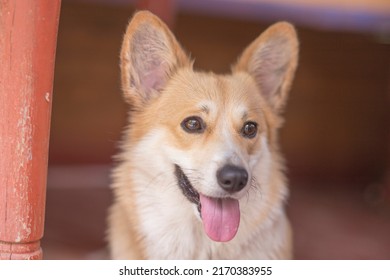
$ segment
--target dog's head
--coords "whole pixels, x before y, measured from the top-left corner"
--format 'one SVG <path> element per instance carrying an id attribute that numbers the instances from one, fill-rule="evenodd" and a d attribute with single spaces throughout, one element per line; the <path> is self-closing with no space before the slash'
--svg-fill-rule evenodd
<path id="1" fill-rule="evenodd" d="M 161 152 L 172 169 L 177 181 L 178 187 L 192 204 L 196 205 L 202 218 L 205 230 L 210 238 L 217 241 L 227 241 L 233 238 L 238 228 L 240 217 L 239 200 L 251 189 L 260 184 L 266 184 L 272 167 L 272 153 L 277 152 L 275 133 L 280 124 L 279 115 L 285 103 L 297 63 L 298 44 L 294 28 L 289 23 L 277 23 L 268 29 L 246 48 L 229 75 L 219 75 L 194 71 L 190 60 L 165 24 L 149 12 L 137 12 L 130 23 L 124 38 L 121 55 L 122 86 L 126 100 L 131 104 L 134 115 L 132 130 L 133 140 L 140 140 L 147 137 L 148 133 L 154 132 L 160 143 Z"/>

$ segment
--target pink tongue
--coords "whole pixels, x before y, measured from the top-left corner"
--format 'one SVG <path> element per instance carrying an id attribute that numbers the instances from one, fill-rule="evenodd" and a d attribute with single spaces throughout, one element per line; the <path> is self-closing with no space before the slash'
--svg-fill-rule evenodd
<path id="1" fill-rule="evenodd" d="M 233 199 L 229 198 L 224 199 L 207 197 L 201 194 L 200 193 L 201 211 L 201 216 L 203 221 L 204 229 L 207 234 L 212 240 L 220 242 L 225 242 L 229 241 L 234 238 L 237 232 L 239 226 L 240 220 L 240 213 L 239 204 L 238 200 Z"/>

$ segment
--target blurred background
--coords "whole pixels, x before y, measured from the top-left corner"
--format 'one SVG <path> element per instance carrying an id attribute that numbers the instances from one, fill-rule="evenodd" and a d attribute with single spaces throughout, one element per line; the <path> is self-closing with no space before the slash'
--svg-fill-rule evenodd
<path id="1" fill-rule="evenodd" d="M 126 0 L 62 0 L 56 63 L 52 119 L 45 233 L 43 245 L 45 259 L 74 259 L 105 258 L 105 226 L 106 212 L 112 198 L 109 188 L 109 173 L 113 163 L 112 156 L 118 152 L 117 146 L 126 117 L 126 106 L 122 99 L 119 76 L 119 53 L 122 37 L 129 19 L 136 9 L 150 9 L 168 23 L 183 46 L 195 60 L 195 68 L 222 73 L 226 73 L 241 51 L 269 25 L 279 20 L 288 20 L 297 26 L 300 42 L 300 62 L 285 115 L 286 122 L 281 132 L 281 145 L 288 162 L 288 175 L 291 185 L 291 198 L 288 205 L 288 211 L 294 230 L 295 259 L 390 259 L 390 2 L 386 0 L 362 0 L 358 1 L 338 0 L 319 1 L 297 0 L 176 0 L 134 1 Z"/>

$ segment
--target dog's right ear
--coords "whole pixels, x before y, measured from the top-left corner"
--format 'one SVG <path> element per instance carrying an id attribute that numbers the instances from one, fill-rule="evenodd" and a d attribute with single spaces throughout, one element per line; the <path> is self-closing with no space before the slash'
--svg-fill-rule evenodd
<path id="1" fill-rule="evenodd" d="M 183 67 L 192 65 L 189 58 L 186 55 L 174 36 L 165 24 L 157 17 L 151 13 L 146 11 L 140 11 L 134 15 L 128 26 L 123 40 L 121 52 L 121 70 L 122 88 L 124 92 L 125 100 L 133 106 L 138 107 L 143 105 L 160 94 L 169 79 L 177 69 Z"/>

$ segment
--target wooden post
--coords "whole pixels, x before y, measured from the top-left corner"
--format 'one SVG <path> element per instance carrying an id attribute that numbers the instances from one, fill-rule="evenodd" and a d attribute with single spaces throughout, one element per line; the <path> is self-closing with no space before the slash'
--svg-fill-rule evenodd
<path id="1" fill-rule="evenodd" d="M 60 0 L 0 0 L 0 175 L 0 259 L 42 259 L 42 251 L 39 243 L 43 235 L 49 136 L 55 51 L 60 7 Z"/>

